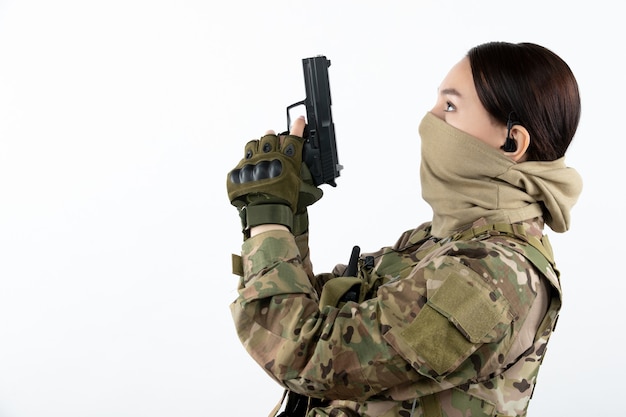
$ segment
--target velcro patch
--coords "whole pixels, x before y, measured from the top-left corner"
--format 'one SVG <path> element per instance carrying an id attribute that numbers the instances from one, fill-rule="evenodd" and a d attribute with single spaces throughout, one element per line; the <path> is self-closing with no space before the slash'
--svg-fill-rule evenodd
<path id="1" fill-rule="evenodd" d="M 243 265 L 241 256 L 234 254 L 232 254 L 232 259 L 231 257 L 232 265 L 232 273 L 241 277 L 243 277 L 244 273 L 243 269 Z"/>
<path id="2" fill-rule="evenodd" d="M 482 344 L 499 340 L 510 323 L 508 300 L 503 297 L 495 297 L 492 289 L 476 274 L 466 269 L 462 272 L 453 270 L 418 314 L 411 324 L 402 331 L 401 335 L 417 354 L 425 360 L 427 365 L 439 375 L 447 373 L 455 369 Z"/>

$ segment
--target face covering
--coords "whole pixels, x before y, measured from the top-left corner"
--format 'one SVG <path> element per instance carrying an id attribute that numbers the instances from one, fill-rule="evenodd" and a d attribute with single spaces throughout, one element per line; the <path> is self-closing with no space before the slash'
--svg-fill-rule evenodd
<path id="1" fill-rule="evenodd" d="M 542 216 L 551 229 L 557 232 L 569 230 L 571 210 L 582 190 L 582 180 L 575 170 L 565 166 L 564 158 L 546 162 L 535 161 L 516 163 L 499 151 L 476 138 L 448 124 L 431 113 L 427 113 L 420 123 L 419 132 L 422 139 L 420 174 L 423 198 L 433 209 L 432 236 L 443 238 L 470 227 L 477 220 L 483 218 L 490 223 L 513 223 Z"/>

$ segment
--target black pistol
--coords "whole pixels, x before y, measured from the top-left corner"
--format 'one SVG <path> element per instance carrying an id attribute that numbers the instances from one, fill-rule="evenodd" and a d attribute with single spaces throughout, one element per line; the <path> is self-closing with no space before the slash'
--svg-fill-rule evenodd
<path id="1" fill-rule="evenodd" d="M 340 176 L 340 171 L 343 167 L 339 164 L 336 147 L 335 130 L 332 116 L 330 87 L 328 75 L 328 67 L 332 64 L 326 57 L 320 56 L 302 59 L 303 66 L 306 96 L 305 100 L 293 104 L 287 107 L 287 132 L 291 126 L 290 109 L 303 104 L 306 108 L 307 123 L 303 135 L 305 140 L 303 151 L 303 160 L 308 167 L 313 178 L 314 185 L 318 186 L 325 183 L 335 187 L 336 185 L 335 179 Z"/>

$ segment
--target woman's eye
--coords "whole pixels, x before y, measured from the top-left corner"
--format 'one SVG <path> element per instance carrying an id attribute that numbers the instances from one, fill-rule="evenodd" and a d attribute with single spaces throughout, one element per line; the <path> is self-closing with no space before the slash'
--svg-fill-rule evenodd
<path id="1" fill-rule="evenodd" d="M 451 112 L 455 110 L 456 109 L 454 105 L 450 102 L 446 102 L 446 103 L 444 111 L 447 112 Z"/>

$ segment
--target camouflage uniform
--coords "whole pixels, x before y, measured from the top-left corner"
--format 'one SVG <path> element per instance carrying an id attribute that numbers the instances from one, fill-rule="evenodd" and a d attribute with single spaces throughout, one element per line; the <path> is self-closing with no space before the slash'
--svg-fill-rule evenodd
<path id="1" fill-rule="evenodd" d="M 539 218 L 530 221 L 495 225 L 477 220 L 472 228 L 445 239 L 436 239 L 430 233 L 431 222 L 403 233 L 394 245 L 360 257 L 357 278 L 341 277 L 346 266 L 338 265 L 332 273 L 313 275 L 308 252 L 307 235 L 296 237 L 285 231 L 271 231 L 245 240 L 241 258 L 235 257 L 234 268 L 240 272 L 239 296 L 231 306 L 239 337 L 250 354 L 274 380 L 291 391 L 325 400 L 309 411 L 307 416 L 434 417 L 524 416 L 536 382 L 537 373 L 561 305 L 560 285 L 547 238 L 542 235 L 543 221 Z"/>

